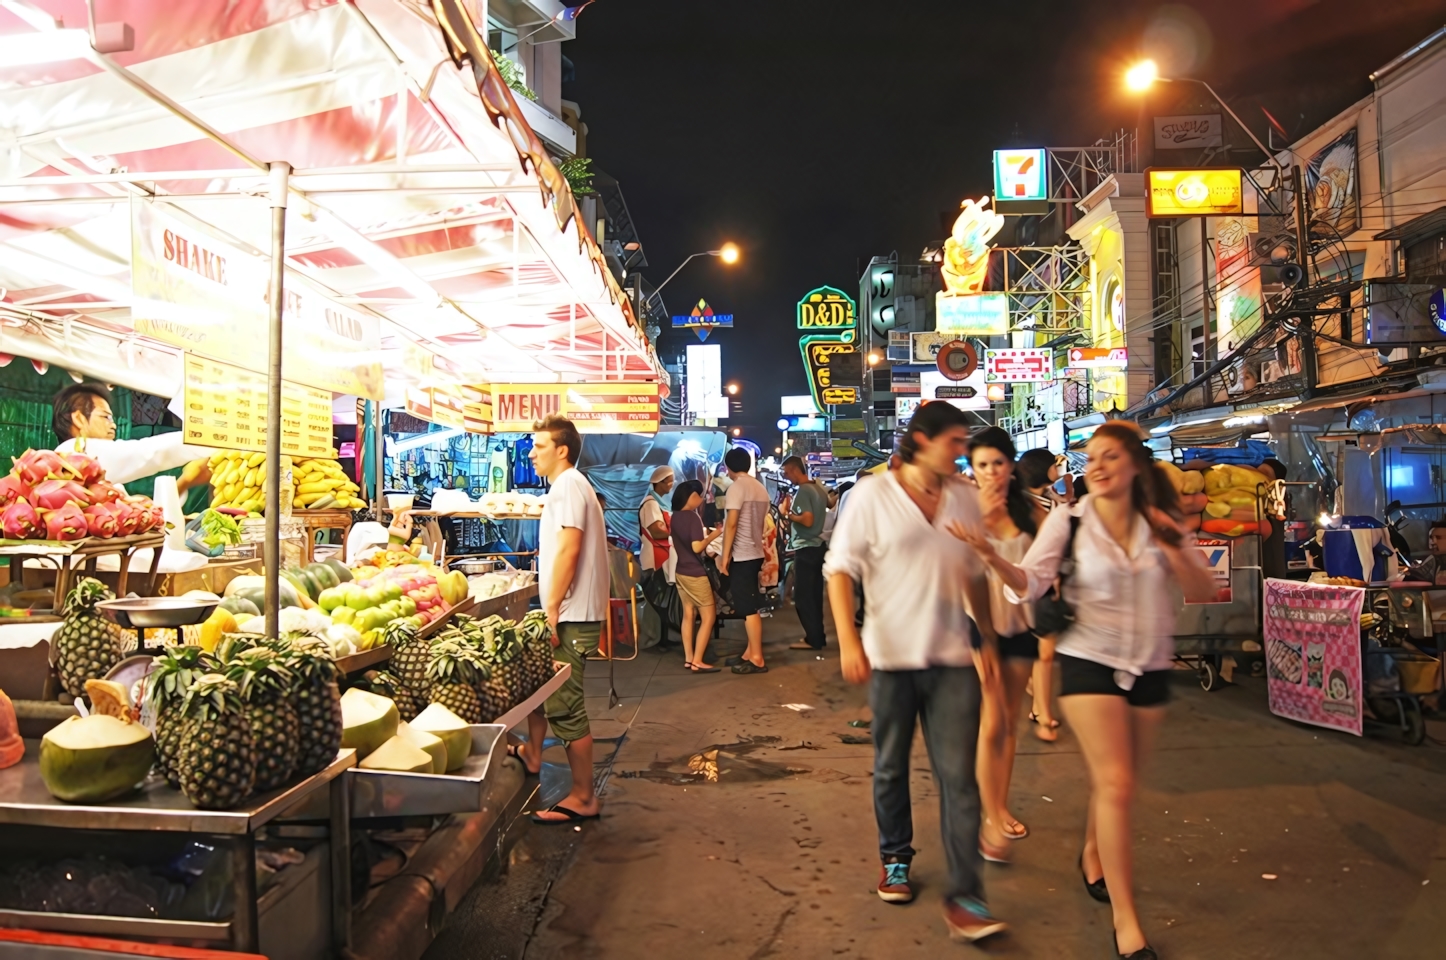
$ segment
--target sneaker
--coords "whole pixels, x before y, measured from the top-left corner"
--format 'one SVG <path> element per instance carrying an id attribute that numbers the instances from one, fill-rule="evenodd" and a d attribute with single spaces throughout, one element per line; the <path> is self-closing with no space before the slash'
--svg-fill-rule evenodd
<path id="1" fill-rule="evenodd" d="M 992 917 L 986 905 L 976 898 L 959 896 L 950 898 L 945 901 L 944 917 L 952 940 L 974 942 L 989 936 L 1002 932 L 1007 929 L 1007 924 Z"/>
<path id="2" fill-rule="evenodd" d="M 884 862 L 881 867 L 881 878 L 877 888 L 878 895 L 882 900 L 892 903 L 908 903 L 914 899 L 914 892 L 909 882 L 910 863 L 901 861 Z"/>

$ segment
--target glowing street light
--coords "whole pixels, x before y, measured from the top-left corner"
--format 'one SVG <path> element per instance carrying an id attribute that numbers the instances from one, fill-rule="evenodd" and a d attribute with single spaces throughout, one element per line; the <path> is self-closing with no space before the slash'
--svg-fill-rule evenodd
<path id="1" fill-rule="evenodd" d="M 731 265 L 737 263 L 740 258 L 741 254 L 740 248 L 732 242 L 727 242 L 718 251 L 709 251 L 710 255 L 715 255 L 720 257 L 725 264 Z"/>
<path id="2" fill-rule="evenodd" d="M 737 395 L 741 389 L 737 383 L 729 383 L 726 388 L 727 393 L 731 396 Z"/>
<path id="3" fill-rule="evenodd" d="M 869 366 L 876 366 L 881 360 L 880 355 L 875 351 L 868 353 L 867 360 Z"/>
<path id="4" fill-rule="evenodd" d="M 1130 67 L 1125 74 L 1125 82 L 1127 89 L 1136 92 L 1144 92 L 1159 78 L 1157 64 L 1152 60 L 1144 60 Z"/>
<path id="5" fill-rule="evenodd" d="M 742 255 L 740 249 L 735 243 L 727 242 L 717 249 L 702 251 L 691 254 L 660 284 L 640 307 L 639 312 L 645 313 L 651 303 L 681 270 L 694 259 L 701 256 L 711 256 L 720 258 L 725 264 L 730 265 L 736 264 Z"/>
<path id="6" fill-rule="evenodd" d="M 734 427 L 731 432 L 733 437 L 741 437 L 741 428 Z"/>

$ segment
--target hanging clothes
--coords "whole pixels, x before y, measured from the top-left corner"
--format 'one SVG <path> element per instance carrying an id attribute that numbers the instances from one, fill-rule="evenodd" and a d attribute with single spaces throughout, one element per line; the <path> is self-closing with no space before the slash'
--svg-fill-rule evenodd
<path id="1" fill-rule="evenodd" d="M 542 485 L 540 480 L 534 469 L 529 455 L 533 446 L 533 438 L 529 435 L 525 435 L 513 444 L 512 477 L 513 488 L 538 487 Z"/>

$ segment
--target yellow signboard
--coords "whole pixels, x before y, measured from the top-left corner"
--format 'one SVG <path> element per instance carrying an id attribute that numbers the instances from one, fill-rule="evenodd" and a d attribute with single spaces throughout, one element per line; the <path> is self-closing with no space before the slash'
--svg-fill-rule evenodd
<path id="1" fill-rule="evenodd" d="M 407 388 L 405 395 L 405 408 L 407 412 L 423 420 L 447 427 L 463 429 L 470 433 L 487 434 L 492 432 L 492 414 L 490 386 L 476 386 L 439 384 L 428 387 L 415 386 Z"/>
<path id="2" fill-rule="evenodd" d="M 490 384 L 493 428 L 496 432 L 532 432 L 535 422 L 551 415 L 559 415 L 570 419 L 581 433 L 656 433 L 659 425 L 659 389 L 657 383 L 625 382 L 595 382 L 564 384 Z"/>
<path id="3" fill-rule="evenodd" d="M 132 204 L 132 321 L 137 332 L 194 353 L 218 359 L 258 373 L 267 370 L 269 267 L 267 259 L 252 255 L 212 234 L 194 221 L 162 212 L 155 202 L 136 199 Z M 379 317 L 350 309 L 328 298 L 293 270 L 286 273 L 283 313 L 283 378 L 335 393 L 382 399 L 383 391 Z"/>
<path id="4" fill-rule="evenodd" d="M 814 331 L 823 330 L 845 334 L 845 339 L 852 340 L 856 321 L 855 303 L 846 293 L 831 287 L 823 286 L 810 292 L 797 305 L 797 329 Z"/>
<path id="5" fill-rule="evenodd" d="M 1171 169 L 1150 168 L 1145 171 L 1147 186 L 1147 216 L 1151 218 L 1202 216 L 1238 215 L 1243 213 L 1243 171 L 1238 168 Z"/>
<path id="6" fill-rule="evenodd" d="M 186 353 L 183 426 L 186 443 L 209 447 L 262 452 L 266 451 L 268 394 L 266 377 L 223 362 Z M 283 382 L 281 425 L 281 452 L 292 457 L 334 459 L 337 453 L 332 446 L 332 401 L 330 392 Z"/>

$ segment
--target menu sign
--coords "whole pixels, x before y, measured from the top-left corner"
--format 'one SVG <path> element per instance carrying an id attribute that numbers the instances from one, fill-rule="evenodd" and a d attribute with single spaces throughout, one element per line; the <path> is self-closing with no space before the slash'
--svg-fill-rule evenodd
<path id="1" fill-rule="evenodd" d="M 227 363 L 189 354 L 185 356 L 184 412 L 183 425 L 186 443 L 214 448 L 266 452 L 268 395 L 266 377 Z M 330 392 L 283 382 L 281 424 L 281 452 L 292 457 L 335 459 L 336 452 L 332 445 L 332 401 Z"/>
<path id="2" fill-rule="evenodd" d="M 190 219 L 164 213 L 155 202 L 137 199 L 132 202 L 132 320 L 137 333 L 261 374 L 268 369 L 269 261 L 232 245 Z M 294 271 L 286 272 L 283 311 L 283 378 L 334 393 L 381 399 L 384 393 L 378 317 L 349 309 L 332 300 Z"/>
<path id="3" fill-rule="evenodd" d="M 594 382 L 582 383 L 490 384 L 493 429 L 497 432 L 531 433 L 536 422 L 548 416 L 557 415 L 570 419 L 581 433 L 656 433 L 660 422 L 658 384 L 651 382 Z"/>
<path id="4" fill-rule="evenodd" d="M 1263 625 L 1269 710 L 1276 715 L 1302 722 L 1362 735 L 1362 698 L 1363 686 L 1360 626 L 1359 622 L 1365 594 L 1364 589 L 1266 579 Z"/>

